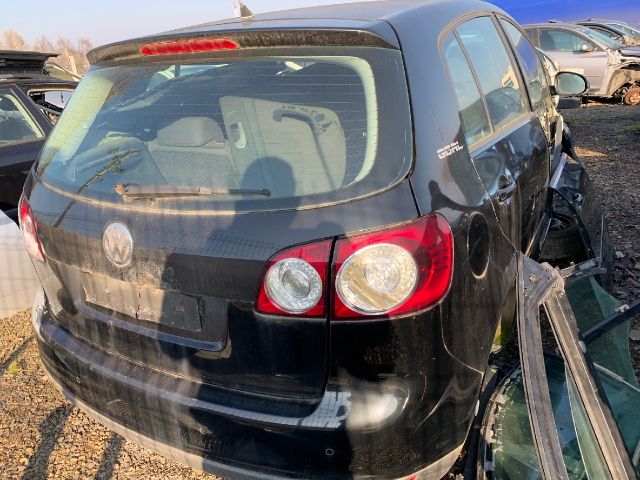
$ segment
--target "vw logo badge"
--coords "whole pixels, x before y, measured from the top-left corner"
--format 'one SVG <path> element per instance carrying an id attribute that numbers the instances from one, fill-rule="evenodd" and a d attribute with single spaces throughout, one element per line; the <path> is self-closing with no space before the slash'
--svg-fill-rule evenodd
<path id="1" fill-rule="evenodd" d="M 115 265 L 119 267 L 125 267 L 129 265 L 132 259 L 133 247 L 133 242 L 132 237 L 127 227 L 121 223 L 115 222 L 108 225 L 104 231 L 102 238 L 103 248 L 108 259 Z"/>

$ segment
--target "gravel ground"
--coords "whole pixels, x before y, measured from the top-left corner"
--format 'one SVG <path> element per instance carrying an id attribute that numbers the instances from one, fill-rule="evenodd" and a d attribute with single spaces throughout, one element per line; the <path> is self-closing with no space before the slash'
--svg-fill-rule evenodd
<path id="1" fill-rule="evenodd" d="M 563 111 L 563 115 L 572 132 L 578 146 L 577 153 L 588 167 L 591 177 L 604 194 L 610 231 L 616 258 L 613 271 L 614 295 L 621 301 L 629 304 L 640 297 L 640 108 L 616 105 L 590 104 L 588 108 Z M 640 314 L 632 320 L 630 338 L 630 349 L 637 375 L 640 379 Z"/>
<path id="2" fill-rule="evenodd" d="M 72 407 L 47 380 L 39 360 L 31 329 L 30 310 L 20 314 L 0 320 L 0 479 L 94 479 L 98 480 L 117 479 L 215 479 L 217 478 L 174 462 L 127 441 L 94 421 L 77 409 Z"/>
<path id="3" fill-rule="evenodd" d="M 165 459 L 127 441 L 98 424 L 70 405 L 47 381 L 39 362 L 31 330 L 29 311 L 0 320 L 0 479 L 82 479 L 86 478 L 105 479 L 212 479 L 216 478 Z M 610 227 L 617 256 L 614 278 L 616 296 L 627 303 L 640 297 L 640 228 L 638 212 L 640 204 L 640 108 L 606 105 L 597 105 L 565 112 L 565 118 L 578 142 L 578 152 L 589 166 L 593 178 L 603 189 L 608 201 Z M 632 325 L 632 351 L 637 369 L 640 365 L 640 317 Z"/>

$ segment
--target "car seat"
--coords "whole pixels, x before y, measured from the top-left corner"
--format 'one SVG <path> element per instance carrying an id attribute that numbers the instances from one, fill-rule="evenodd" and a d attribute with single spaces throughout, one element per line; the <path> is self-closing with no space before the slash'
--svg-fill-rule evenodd
<path id="1" fill-rule="evenodd" d="M 148 143 L 148 150 L 159 170 L 165 178 L 169 185 L 183 186 L 234 187 L 238 186 L 238 176 L 232 161 L 229 144 L 219 124 L 210 117 L 183 117 L 157 130 L 157 138 Z"/>

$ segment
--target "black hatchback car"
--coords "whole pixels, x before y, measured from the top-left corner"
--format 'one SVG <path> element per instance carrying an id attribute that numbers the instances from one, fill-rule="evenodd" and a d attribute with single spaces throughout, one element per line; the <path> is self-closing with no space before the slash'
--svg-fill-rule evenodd
<path id="1" fill-rule="evenodd" d="M 34 312 L 34 325 L 45 370 L 66 396 L 107 426 L 142 444 L 194 466 L 232 478 L 440 478 L 456 461 L 475 414 L 485 369 L 494 341 L 513 319 L 517 250 L 534 255 L 549 221 L 547 210 L 552 155 L 563 150 L 563 124 L 553 105 L 552 93 L 581 94 L 586 88 L 584 77 L 561 73 L 552 87 L 537 52 L 511 18 L 488 4 L 475 1 L 397 1 L 296 10 L 208 24 L 101 47 L 90 53 L 91 66 L 46 144 L 28 180 L 20 208 L 22 230 L 45 292 Z"/>

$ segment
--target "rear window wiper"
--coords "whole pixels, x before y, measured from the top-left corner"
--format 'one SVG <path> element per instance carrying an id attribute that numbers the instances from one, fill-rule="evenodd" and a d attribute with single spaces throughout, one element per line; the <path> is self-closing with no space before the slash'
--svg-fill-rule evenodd
<path id="1" fill-rule="evenodd" d="M 272 192 L 267 189 L 220 188 L 214 188 L 195 186 L 146 185 L 135 185 L 117 184 L 115 187 L 115 192 L 126 200 L 147 199 L 212 196 L 225 195 L 252 195 L 270 197 Z"/>

